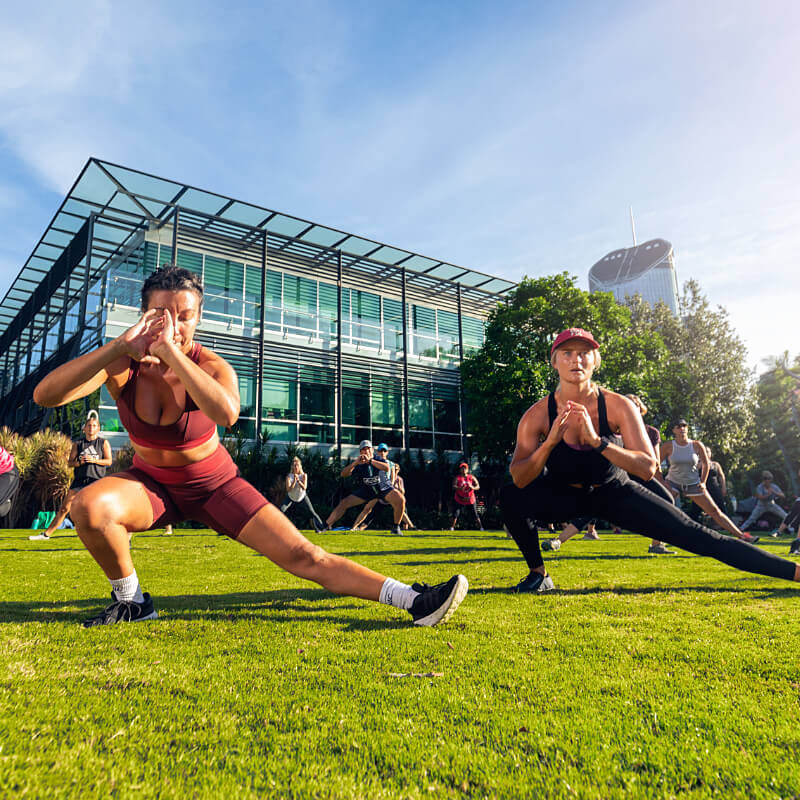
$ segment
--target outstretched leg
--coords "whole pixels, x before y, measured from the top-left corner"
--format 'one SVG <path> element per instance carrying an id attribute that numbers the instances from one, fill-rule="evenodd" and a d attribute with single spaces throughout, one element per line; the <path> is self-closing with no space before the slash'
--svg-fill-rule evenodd
<path id="1" fill-rule="evenodd" d="M 788 580 L 800 580 L 800 566 L 746 542 L 723 535 L 692 521 L 686 514 L 638 484 L 628 480 L 626 484 L 603 487 L 592 493 L 599 515 L 614 521 L 629 530 L 652 537 L 696 554 L 713 558 L 741 570 Z"/>
<path id="2" fill-rule="evenodd" d="M 410 612 L 416 624 L 433 625 L 446 621 L 455 610 L 467 592 L 468 584 L 464 576 L 455 576 L 445 583 L 432 587 L 419 584 L 407 585 L 378 573 L 356 562 L 328 552 L 307 540 L 273 505 L 267 505 L 260 509 L 241 531 L 237 540 L 264 555 L 279 566 L 294 575 L 315 582 L 335 594 L 352 596 L 392 605 Z"/>

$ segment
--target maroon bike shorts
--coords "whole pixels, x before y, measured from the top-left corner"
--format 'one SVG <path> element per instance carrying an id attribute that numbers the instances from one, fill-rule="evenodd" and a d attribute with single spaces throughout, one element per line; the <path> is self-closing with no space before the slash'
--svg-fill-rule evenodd
<path id="1" fill-rule="evenodd" d="M 214 530 L 236 539 L 243 528 L 258 511 L 270 503 L 252 485 L 242 478 L 228 451 L 221 445 L 214 453 L 200 461 L 178 467 L 160 467 L 151 465 L 135 454 L 131 468 L 113 477 L 127 476 L 143 484 L 153 511 L 153 523 L 150 530 L 189 519 L 203 523 Z"/>

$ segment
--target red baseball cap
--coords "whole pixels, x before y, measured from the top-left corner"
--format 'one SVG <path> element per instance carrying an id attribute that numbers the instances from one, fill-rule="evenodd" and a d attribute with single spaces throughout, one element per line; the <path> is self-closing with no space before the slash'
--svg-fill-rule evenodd
<path id="1" fill-rule="evenodd" d="M 576 340 L 584 341 L 592 346 L 593 349 L 597 349 L 600 345 L 589 332 L 581 328 L 574 327 L 565 330 L 558 334 L 551 348 L 551 357 L 556 349 L 569 341 Z"/>
<path id="2" fill-rule="evenodd" d="M 458 466 L 459 468 L 464 467 L 470 468 L 469 467 L 469 465 L 465 462 L 461 462 Z"/>

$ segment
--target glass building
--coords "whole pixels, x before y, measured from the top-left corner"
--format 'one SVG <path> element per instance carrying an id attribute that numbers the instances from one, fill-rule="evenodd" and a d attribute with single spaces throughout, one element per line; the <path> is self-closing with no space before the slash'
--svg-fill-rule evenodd
<path id="1" fill-rule="evenodd" d="M 201 274 L 205 289 L 204 312 L 195 338 L 227 359 L 238 372 L 242 413 L 236 427 L 246 439 L 267 435 L 271 442 L 294 442 L 339 450 L 367 438 L 398 448 L 442 449 L 463 452 L 469 449 L 458 367 L 461 356 L 482 345 L 485 317 L 514 283 L 227 197 L 95 159 L 89 160 L 0 305 L 0 422 L 24 433 L 60 424 L 60 410 L 42 409 L 31 400 L 34 386 L 51 369 L 114 338 L 139 318 L 142 279 L 161 265 L 174 262 Z M 116 447 L 127 440 L 111 398 L 103 387 L 99 401 L 102 428 Z"/>
<path id="2" fill-rule="evenodd" d="M 653 305 L 660 301 L 664 302 L 675 315 L 678 311 L 678 290 L 672 243 L 663 239 L 654 239 L 633 247 L 612 251 L 593 265 L 589 272 L 589 291 L 601 291 L 612 292 L 619 302 L 624 302 L 626 296 L 640 295 L 644 300 Z"/>

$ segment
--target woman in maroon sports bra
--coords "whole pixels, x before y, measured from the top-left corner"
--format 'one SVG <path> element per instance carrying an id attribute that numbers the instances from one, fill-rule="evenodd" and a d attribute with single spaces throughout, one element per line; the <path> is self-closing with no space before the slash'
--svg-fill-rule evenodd
<path id="1" fill-rule="evenodd" d="M 290 573 L 316 582 L 332 592 L 381 602 L 410 611 L 415 624 L 434 625 L 449 619 L 467 592 L 467 579 L 459 574 L 437 586 L 403 584 L 320 548 L 303 537 L 286 517 L 243 478 L 219 440 L 216 425 L 230 427 L 238 420 L 240 405 L 237 376 L 226 360 L 192 340 L 201 315 L 203 289 L 198 275 L 171 265 L 146 278 L 142 290 L 143 317 L 115 340 L 54 370 L 35 387 L 34 400 L 44 407 L 55 407 L 86 396 L 104 384 L 117 404 L 121 420 L 136 451 L 131 469 L 98 480 L 78 495 L 71 510 L 78 535 L 111 582 L 113 603 L 87 622 L 86 626 L 157 618 L 151 596 L 141 590 L 129 549 L 129 532 L 158 528 L 186 519 L 196 519 L 263 554 Z"/>

